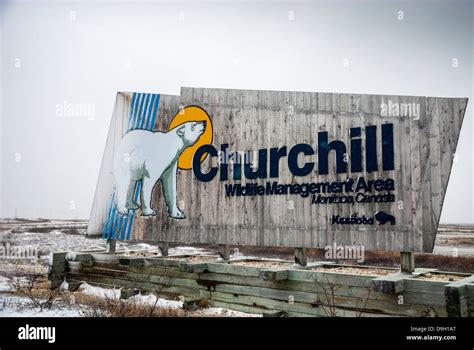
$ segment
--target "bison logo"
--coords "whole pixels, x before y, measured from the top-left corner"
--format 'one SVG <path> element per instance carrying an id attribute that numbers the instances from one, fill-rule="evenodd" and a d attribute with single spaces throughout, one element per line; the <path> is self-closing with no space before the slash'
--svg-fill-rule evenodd
<path id="1" fill-rule="evenodd" d="M 395 218 L 394 216 L 384 212 L 385 211 L 379 211 L 375 213 L 375 218 L 379 223 L 379 225 L 383 225 L 388 222 L 390 222 L 391 225 L 395 225 Z"/>

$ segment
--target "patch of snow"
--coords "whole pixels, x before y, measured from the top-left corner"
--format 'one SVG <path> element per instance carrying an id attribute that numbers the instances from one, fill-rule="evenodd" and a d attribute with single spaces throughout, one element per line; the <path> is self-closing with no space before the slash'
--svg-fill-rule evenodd
<path id="1" fill-rule="evenodd" d="M 10 279 L 4 276 L 0 276 L 0 292 L 10 292 L 11 290 L 11 288 L 9 284 Z"/>
<path id="2" fill-rule="evenodd" d="M 144 304 L 153 305 L 156 303 L 156 307 L 165 308 L 179 309 L 183 307 L 183 301 L 177 301 L 160 298 L 152 294 L 143 295 L 139 294 L 126 299 L 132 301 L 136 301 Z M 86 295 L 95 296 L 102 298 L 107 298 L 111 299 L 120 298 L 120 293 L 121 289 L 111 289 L 93 286 L 85 282 L 80 285 L 78 290 Z"/>
<path id="3" fill-rule="evenodd" d="M 205 249 L 196 247 L 182 246 L 177 246 L 179 247 L 171 248 L 169 250 L 169 255 L 195 255 L 210 254 L 214 253 L 212 251 Z"/>
<path id="4" fill-rule="evenodd" d="M 135 299 L 136 301 L 144 304 L 153 305 L 156 303 L 156 306 L 160 308 L 180 309 L 184 306 L 182 301 L 178 301 L 163 299 L 151 294 L 147 295 L 143 295 L 139 294 L 132 297 L 128 299 L 131 300 Z"/>
<path id="5" fill-rule="evenodd" d="M 9 233 L 6 239 L 12 246 L 28 244 L 37 247 L 39 255 L 39 262 L 47 266 L 51 252 L 60 252 L 71 251 L 75 252 L 94 251 L 102 251 L 106 250 L 106 241 L 101 239 L 101 237 L 90 237 L 83 234 L 70 234 L 61 229 L 55 229 L 50 232 L 31 232 L 27 230 L 24 232 Z M 158 246 L 138 241 L 117 241 L 117 251 L 122 251 L 126 252 L 137 251 L 158 252 Z M 207 255 L 216 253 L 211 250 L 199 247 L 183 246 L 169 248 L 169 255 Z"/>
<path id="6" fill-rule="evenodd" d="M 62 291 L 68 291 L 68 283 L 65 279 L 60 286 L 59 289 Z"/>
<path id="7" fill-rule="evenodd" d="M 31 301 L 26 297 L 5 293 L 0 293 L 0 317 L 82 317 L 81 312 L 90 308 L 90 305 L 76 304 L 74 294 L 70 295 L 69 303 L 60 301 L 51 308 L 42 310 L 31 305 Z M 126 302 L 136 302 L 151 305 L 155 305 L 159 308 L 176 309 L 182 309 L 183 305 L 182 301 L 162 299 L 152 294 L 143 295 L 139 294 L 129 298 Z M 120 289 L 111 289 L 93 286 L 85 282 L 79 287 L 79 291 L 87 295 L 103 298 L 117 299 L 120 298 Z M 220 308 L 205 308 L 194 311 L 200 316 L 209 317 L 215 316 L 222 317 L 261 317 L 261 315 L 241 312 Z M 0 291 L 9 293 L 8 278 L 0 276 Z M 67 283 L 63 282 L 61 286 L 61 290 L 67 290 Z"/>
<path id="8" fill-rule="evenodd" d="M 11 295 L 0 295 L 0 317 L 75 317 L 79 316 L 79 308 L 74 305 L 66 305 L 56 306 L 50 309 L 41 310 L 38 308 L 29 306 L 30 300 L 26 297 Z"/>
<path id="9" fill-rule="evenodd" d="M 156 249 L 156 245 L 155 247 L 149 244 L 145 243 L 135 243 L 137 244 L 133 244 L 133 249 L 136 250 L 143 250 Z"/>
<path id="10" fill-rule="evenodd" d="M 120 298 L 121 289 L 113 289 L 97 287 L 84 282 L 79 286 L 78 290 L 83 293 L 87 295 L 100 297 L 101 298 L 107 298 L 111 299 Z"/>

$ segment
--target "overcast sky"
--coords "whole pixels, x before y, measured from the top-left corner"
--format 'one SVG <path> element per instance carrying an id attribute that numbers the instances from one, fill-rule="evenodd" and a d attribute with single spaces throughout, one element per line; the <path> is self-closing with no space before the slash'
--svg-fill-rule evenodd
<path id="1" fill-rule="evenodd" d="M 473 7 L 471 1 L 445 1 L 383 1 L 261 2 L 255 3 L 227 1 L 223 4 L 197 1 L 175 2 L 141 1 L 98 2 L 42 1 L 1 1 L 1 70 L 0 217 L 88 218 L 90 212 L 116 91 L 134 91 L 179 94 L 180 86 L 413 95 L 473 98 Z M 449 223 L 474 223 L 473 128 L 472 99 L 468 107 L 448 188 L 441 221 Z"/>

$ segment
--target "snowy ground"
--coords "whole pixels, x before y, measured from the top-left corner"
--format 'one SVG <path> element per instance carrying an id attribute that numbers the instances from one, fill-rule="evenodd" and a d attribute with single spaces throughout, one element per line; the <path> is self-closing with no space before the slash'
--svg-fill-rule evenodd
<path id="1" fill-rule="evenodd" d="M 35 220 L 20 220 L 14 221 L 0 220 L 0 317 L 22 316 L 27 317 L 74 317 L 83 316 L 85 311 L 90 307 L 77 301 L 82 300 L 84 296 L 94 296 L 100 298 L 117 298 L 120 294 L 120 290 L 104 289 L 85 284 L 75 293 L 63 291 L 61 296 L 51 309 L 41 309 L 37 307 L 32 307 L 31 302 L 26 296 L 12 290 L 11 283 L 13 277 L 29 274 L 35 274 L 46 276 L 50 252 L 67 251 L 104 251 L 106 247 L 106 242 L 99 238 L 89 238 L 85 236 L 86 222 Z M 454 248 L 459 256 L 474 256 L 474 231 L 472 226 L 444 226 L 439 229 L 434 252 L 440 254 L 451 256 Z M 157 246 L 139 242 L 117 242 L 117 251 L 127 255 L 138 255 L 144 253 L 158 253 Z M 152 295 L 138 295 L 128 299 L 132 302 L 145 304 L 156 303 L 159 307 L 169 309 L 181 309 L 182 305 L 181 301 L 174 301 L 159 299 Z M 222 316 L 226 317 L 257 316 L 218 308 L 203 308 L 193 311 L 186 311 L 185 316 Z M 10 257 L 5 258 L 5 250 L 10 247 L 28 247 L 36 247 L 37 255 L 26 259 L 14 259 Z M 215 254 L 214 251 L 188 246 L 182 246 L 169 249 L 169 255 L 194 254 Z M 47 280 L 43 278 L 43 285 Z"/>
<path id="2" fill-rule="evenodd" d="M 6 248 L 8 244 L 11 247 L 36 248 L 37 252 L 37 259 L 0 259 L 0 274 L 11 272 L 19 268 L 34 272 L 46 271 L 49 258 L 51 252 L 72 251 L 105 251 L 106 247 L 106 242 L 98 237 L 88 237 L 83 234 L 85 230 L 84 224 L 80 225 L 76 224 L 77 233 L 73 234 L 67 233 L 72 224 L 67 223 L 49 232 L 36 232 L 24 231 L 30 225 L 23 226 L 20 228 L 10 229 L 0 233 L 0 249 L 2 244 Z M 116 250 L 125 255 L 133 253 L 145 252 L 150 253 L 154 252 L 158 254 L 158 249 L 156 245 L 155 246 L 145 243 L 132 241 L 128 242 L 117 242 Z M 183 246 L 169 249 L 169 255 L 192 254 L 212 254 L 212 251 L 194 247 Z M 40 226 L 46 226 L 44 223 Z"/>
<path id="3" fill-rule="evenodd" d="M 12 222 L 0 221 L 0 248 L 15 247 L 37 247 L 37 256 L 26 259 L 0 258 L 0 317 L 82 317 L 91 306 L 77 302 L 85 296 L 107 299 L 118 299 L 120 295 L 120 289 L 106 289 L 83 283 L 77 292 L 72 293 L 67 291 L 67 286 L 63 284 L 61 294 L 51 308 L 42 310 L 33 304 L 28 297 L 17 292 L 11 285 L 11 281 L 18 276 L 32 273 L 46 276 L 50 252 L 67 251 L 104 251 L 106 247 L 106 242 L 99 238 L 89 238 L 84 235 L 85 229 L 85 222 L 57 222 L 40 221 Z M 168 300 L 151 295 L 137 295 L 130 298 L 125 302 L 157 305 L 158 308 L 182 310 L 182 301 Z M 192 311 L 182 311 L 184 316 L 203 317 L 252 317 L 260 315 L 247 314 L 220 308 L 205 308 Z M 136 254 L 140 252 L 158 252 L 157 247 L 149 244 L 137 242 L 117 242 L 117 250 L 125 254 Z M 199 248 L 183 246 L 169 249 L 169 255 L 194 254 L 212 254 L 216 252 Z"/>
<path id="4" fill-rule="evenodd" d="M 83 303 L 76 302 L 79 294 L 112 300 L 120 299 L 120 289 L 107 289 L 98 287 L 83 283 L 77 292 L 71 293 L 65 290 L 50 309 L 41 309 L 32 304 L 31 300 L 27 297 L 14 294 L 9 288 L 7 278 L 1 276 L 0 282 L 0 317 L 78 317 L 89 316 L 85 313 L 93 307 Z M 123 303 L 135 303 L 147 305 L 155 305 L 157 308 L 181 310 L 183 305 L 182 301 L 177 301 L 160 298 L 150 294 L 148 295 L 136 295 L 128 299 Z M 220 308 L 205 308 L 181 313 L 189 317 L 259 317 L 260 315 L 249 314 Z"/>

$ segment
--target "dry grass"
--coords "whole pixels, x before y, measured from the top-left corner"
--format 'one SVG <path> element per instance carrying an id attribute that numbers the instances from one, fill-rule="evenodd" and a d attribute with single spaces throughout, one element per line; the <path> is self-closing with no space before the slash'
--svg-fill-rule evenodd
<path id="1" fill-rule="evenodd" d="M 27 274 L 18 272 L 10 277 L 9 284 L 12 293 L 25 297 L 29 300 L 28 305 L 33 308 L 38 308 L 40 311 L 45 310 L 49 310 L 58 304 L 59 304 L 61 293 L 60 289 L 53 289 L 55 290 L 48 289 L 47 285 L 46 276 L 42 274 L 28 273 Z"/>
<path id="2" fill-rule="evenodd" d="M 17 295 L 28 298 L 28 302 L 23 305 L 16 305 L 20 307 L 34 308 L 40 311 L 58 308 L 64 305 L 73 303 L 87 306 L 78 312 L 79 316 L 86 317 L 181 317 L 186 316 L 186 312 L 182 309 L 178 309 L 170 307 L 165 307 L 158 305 L 158 298 L 156 298 L 154 303 L 140 301 L 135 298 L 131 298 L 127 300 L 122 299 L 118 296 L 105 295 L 103 296 L 93 296 L 85 294 L 81 292 L 66 292 L 59 289 L 49 289 L 46 274 L 38 272 L 28 272 L 18 269 L 8 275 L 12 295 Z M 159 294 L 159 287 L 154 293 Z"/>
<path id="3" fill-rule="evenodd" d="M 443 235 L 439 235 L 436 240 L 436 244 L 454 247 L 452 248 L 463 246 L 473 246 L 474 244 L 474 235 L 472 234 L 470 235 L 459 236 Z"/>
<path id="4" fill-rule="evenodd" d="M 415 257 L 416 266 L 421 267 L 431 268 L 435 268 L 446 271 L 472 273 L 474 270 L 474 257 L 454 257 L 438 255 L 428 254 L 416 254 Z"/>
<path id="5" fill-rule="evenodd" d="M 185 311 L 181 309 L 164 307 L 158 306 L 158 297 L 154 303 L 145 303 L 133 298 L 125 300 L 119 297 L 105 296 L 100 297 L 94 296 L 86 296 L 82 295 L 77 301 L 88 306 L 88 308 L 80 312 L 81 317 L 181 317 L 185 316 Z"/>

